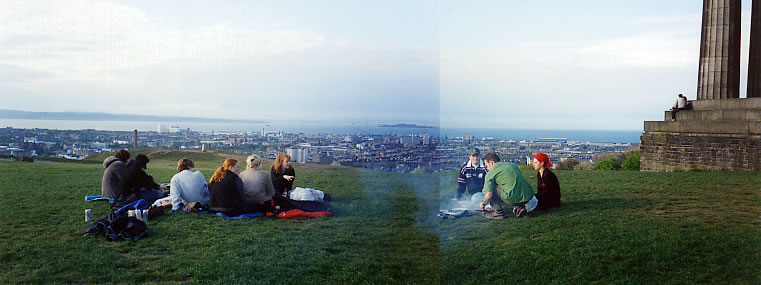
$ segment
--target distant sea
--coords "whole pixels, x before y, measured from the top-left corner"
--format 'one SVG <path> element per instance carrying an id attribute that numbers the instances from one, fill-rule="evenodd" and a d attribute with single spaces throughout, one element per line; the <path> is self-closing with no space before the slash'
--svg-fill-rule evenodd
<path id="1" fill-rule="evenodd" d="M 570 141 L 591 142 L 628 143 L 640 143 L 640 137 L 643 132 L 638 130 L 534 130 L 512 129 L 476 129 L 454 128 L 442 128 L 439 136 L 458 137 L 463 137 L 465 133 L 471 133 L 477 139 L 484 137 L 490 137 L 500 140 L 533 140 L 539 138 L 566 138 Z"/>
<path id="2" fill-rule="evenodd" d="M 357 123 L 322 123 L 300 122 L 274 123 L 223 123 L 217 122 L 211 123 L 191 122 L 119 121 L 58 120 L 0 119 L 0 128 L 8 127 L 19 128 L 33 128 L 67 130 L 76 130 L 89 129 L 119 131 L 157 131 L 160 125 L 165 132 L 171 126 L 176 126 L 183 130 L 189 128 L 193 131 L 225 133 L 249 132 L 260 133 L 263 128 L 269 133 L 282 131 L 288 133 L 326 134 L 331 133 L 341 135 L 394 135 L 399 136 L 417 134 L 428 134 L 432 136 L 438 135 L 439 128 L 414 128 L 380 127 L 381 124 Z"/>
<path id="3" fill-rule="evenodd" d="M 0 119 L 0 127 L 53 129 L 66 130 L 76 130 L 89 129 L 119 131 L 156 131 L 159 125 L 166 130 L 170 125 L 185 129 L 189 128 L 194 131 L 209 132 L 251 132 L 260 133 L 263 127 L 267 132 L 275 132 L 282 131 L 288 133 L 326 134 L 331 133 L 341 135 L 394 135 L 399 136 L 428 134 L 432 136 L 462 137 L 466 133 L 471 133 L 477 139 L 488 137 L 501 140 L 533 140 L 539 138 L 566 138 L 570 141 L 627 143 L 638 143 L 643 131 L 621 130 L 527 130 L 505 129 L 427 128 L 413 128 L 379 127 L 379 124 L 359 123 L 312 123 L 308 122 L 294 123 L 229 123 L 171 122 L 130 121 L 96 121 L 74 120 L 38 120 L 16 119 Z"/>

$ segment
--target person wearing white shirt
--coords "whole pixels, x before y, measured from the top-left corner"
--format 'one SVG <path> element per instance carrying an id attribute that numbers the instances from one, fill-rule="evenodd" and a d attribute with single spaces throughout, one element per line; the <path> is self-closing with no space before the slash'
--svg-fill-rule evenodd
<path id="1" fill-rule="evenodd" d="M 672 120 L 672 121 L 676 121 L 676 113 L 682 110 L 686 109 L 687 102 L 687 98 L 683 94 L 679 94 L 677 100 L 671 110 Z"/>
<path id="2" fill-rule="evenodd" d="M 194 170 L 194 164 L 192 160 L 185 158 L 178 160 L 178 173 L 171 178 L 170 185 L 170 193 L 169 197 L 172 204 L 172 210 L 182 210 L 184 206 L 192 202 L 198 202 L 204 206 L 206 206 L 209 200 L 210 196 L 208 185 L 202 173 Z"/>

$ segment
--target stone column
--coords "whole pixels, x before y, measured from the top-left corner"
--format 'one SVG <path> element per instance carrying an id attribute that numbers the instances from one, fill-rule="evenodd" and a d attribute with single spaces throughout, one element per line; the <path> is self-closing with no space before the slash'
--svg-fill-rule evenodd
<path id="1" fill-rule="evenodd" d="M 699 67 L 697 100 L 714 99 L 739 98 L 740 70 L 740 40 L 741 18 L 741 0 L 703 0 L 703 10 Z"/>
<path id="2" fill-rule="evenodd" d="M 750 44 L 748 68 L 747 93 L 747 98 L 757 97 L 761 97 L 761 1 L 753 0 L 752 3 L 750 40 Z"/>

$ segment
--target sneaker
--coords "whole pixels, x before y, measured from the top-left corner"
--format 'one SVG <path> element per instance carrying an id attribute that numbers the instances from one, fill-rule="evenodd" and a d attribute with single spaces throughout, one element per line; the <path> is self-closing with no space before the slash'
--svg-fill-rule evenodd
<path id="1" fill-rule="evenodd" d="M 506 219 L 502 210 L 495 210 L 497 211 L 493 211 L 486 213 L 484 213 L 484 217 L 485 217 L 489 219 Z"/>
<path id="2" fill-rule="evenodd" d="M 514 213 L 516 218 L 518 218 L 526 216 L 527 212 L 528 211 L 524 208 L 526 207 L 516 207 L 519 209 L 516 209 Z"/>

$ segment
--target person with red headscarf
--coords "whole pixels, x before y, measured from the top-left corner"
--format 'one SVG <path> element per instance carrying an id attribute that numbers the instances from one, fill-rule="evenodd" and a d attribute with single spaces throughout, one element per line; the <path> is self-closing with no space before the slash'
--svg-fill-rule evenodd
<path id="1" fill-rule="evenodd" d="M 533 163 L 534 170 L 537 170 L 537 194 L 535 194 L 536 199 L 539 201 L 535 210 L 544 210 L 555 207 L 559 207 L 561 203 L 560 200 L 561 196 L 559 182 L 555 174 L 550 169 L 553 165 L 546 154 L 542 153 L 539 153 L 534 156 Z"/>

